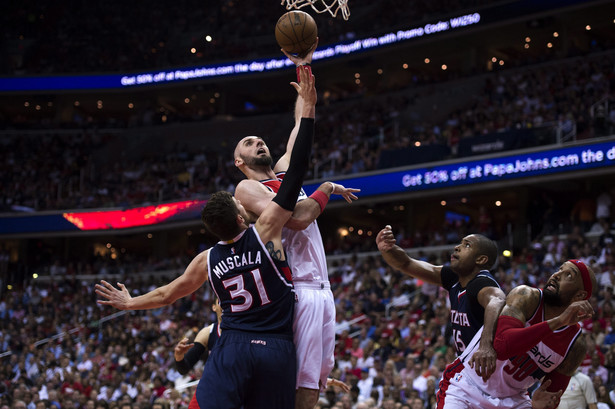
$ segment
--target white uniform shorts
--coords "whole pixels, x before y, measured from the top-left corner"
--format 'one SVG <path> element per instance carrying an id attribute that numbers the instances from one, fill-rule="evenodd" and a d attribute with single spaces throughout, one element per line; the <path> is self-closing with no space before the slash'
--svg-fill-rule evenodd
<path id="1" fill-rule="evenodd" d="M 437 409 L 499 409 L 503 408 L 512 409 L 531 409 L 531 401 L 527 394 L 513 396 L 505 398 L 497 398 L 484 393 L 466 376 L 462 372 L 454 375 L 450 381 L 450 384 L 444 393 L 445 394 L 443 402 L 438 402 Z"/>
<path id="2" fill-rule="evenodd" d="M 293 329 L 297 356 L 297 388 L 318 389 L 325 390 L 327 378 L 334 366 L 335 332 L 335 319 L 336 313 L 334 299 L 329 282 L 301 282 L 294 282 L 295 291 L 298 299 L 295 309 Z"/>

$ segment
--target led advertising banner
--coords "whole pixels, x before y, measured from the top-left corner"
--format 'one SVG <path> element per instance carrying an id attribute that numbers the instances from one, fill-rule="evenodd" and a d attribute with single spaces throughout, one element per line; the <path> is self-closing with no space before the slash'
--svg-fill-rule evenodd
<path id="1" fill-rule="evenodd" d="M 495 157 L 488 159 L 465 161 L 444 165 L 436 165 L 428 167 L 416 167 L 405 170 L 352 178 L 346 178 L 339 182 L 346 186 L 360 188 L 362 197 L 401 193 L 489 182 L 500 180 L 507 180 L 603 167 L 615 167 L 615 141 L 606 142 L 535 152 Z M 310 193 L 318 188 L 319 184 L 305 185 L 305 191 Z M 332 199 L 341 199 L 333 195 Z"/>
<path id="2" fill-rule="evenodd" d="M 604 142 L 474 160 L 465 160 L 447 164 L 437 164 L 425 167 L 417 166 L 400 170 L 334 180 L 347 186 L 361 189 L 361 198 L 445 188 L 503 180 L 509 180 L 601 168 L 612 167 L 615 177 L 615 138 Z M 39 215 L 33 214 L 6 217 L 0 218 L 0 235 L 43 232 L 80 231 L 122 229 L 183 220 L 198 220 L 206 200 L 193 200 L 119 210 L 102 210 Z M 304 190 L 310 195 L 321 183 L 312 183 L 304 186 Z M 341 196 L 333 195 L 330 200 L 342 200 Z"/>
<path id="3" fill-rule="evenodd" d="M 34 77 L 0 77 L 0 92 L 49 91 L 112 89 L 132 88 L 136 86 L 155 85 L 183 82 L 188 80 L 214 78 L 274 71 L 291 66 L 293 63 L 285 57 L 277 57 L 190 67 L 126 74 L 92 75 Z M 376 37 L 368 37 L 321 47 L 313 53 L 313 61 L 345 56 L 367 50 L 377 48 L 479 24 L 481 20 L 481 13 L 474 12 L 428 23 L 423 25 L 386 33 Z"/>

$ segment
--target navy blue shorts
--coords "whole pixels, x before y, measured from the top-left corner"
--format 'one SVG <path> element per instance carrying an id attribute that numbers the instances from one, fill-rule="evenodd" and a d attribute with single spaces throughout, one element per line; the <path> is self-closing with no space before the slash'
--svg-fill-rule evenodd
<path id="1" fill-rule="evenodd" d="M 191 409 L 197 406 L 201 409 L 293 409 L 295 405 L 296 367 L 296 355 L 292 335 L 288 337 L 224 330 L 212 351 L 205 365 L 204 371 L 195 393 L 196 402 L 191 402 Z"/>

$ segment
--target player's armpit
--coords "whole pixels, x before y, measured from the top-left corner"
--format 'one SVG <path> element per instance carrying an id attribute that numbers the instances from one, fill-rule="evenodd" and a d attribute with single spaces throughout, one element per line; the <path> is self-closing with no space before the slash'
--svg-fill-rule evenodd
<path id="1" fill-rule="evenodd" d="M 581 333 L 577 338 L 571 348 L 565 359 L 562 362 L 557 368 L 556 371 L 563 375 L 570 377 L 574 375 L 577 369 L 585 358 L 587 349 L 587 344 L 584 336 Z"/>

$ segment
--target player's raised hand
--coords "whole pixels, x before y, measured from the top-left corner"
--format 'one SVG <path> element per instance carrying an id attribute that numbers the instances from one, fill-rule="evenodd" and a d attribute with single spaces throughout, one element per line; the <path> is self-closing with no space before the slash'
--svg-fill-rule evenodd
<path id="1" fill-rule="evenodd" d="M 590 303 L 586 299 L 581 301 L 576 301 L 569 305 L 563 313 L 553 319 L 553 320 L 557 320 L 555 326 L 553 327 L 557 328 L 568 325 L 572 325 L 591 317 L 594 315 L 594 311 Z"/>
<path id="2" fill-rule="evenodd" d="M 351 203 L 353 199 L 354 200 L 358 200 L 358 197 L 353 193 L 360 192 L 360 189 L 352 188 L 347 188 L 340 184 L 329 182 L 332 184 L 333 188 L 332 194 L 340 195 L 349 203 Z"/>
<path id="3" fill-rule="evenodd" d="M 379 251 L 384 252 L 390 251 L 396 244 L 396 240 L 393 234 L 392 229 L 390 225 L 386 225 L 384 229 L 379 232 L 376 238 L 376 241 Z"/>
<path id="4" fill-rule="evenodd" d="M 112 285 L 104 280 L 101 280 L 100 284 L 95 284 L 95 292 L 105 300 L 97 300 L 97 303 L 103 305 L 109 305 L 121 310 L 125 310 L 128 309 L 129 302 L 132 298 L 129 293 L 124 284 L 117 282 L 119 289 L 116 288 Z"/>
<path id="5" fill-rule="evenodd" d="M 535 390 L 532 396 L 532 409 L 543 409 L 554 408 L 558 406 L 561 397 L 563 393 L 562 389 L 557 392 L 548 392 L 547 389 L 551 384 L 551 380 L 547 379 Z"/>
<path id="6" fill-rule="evenodd" d="M 304 106 L 315 106 L 317 101 L 317 95 L 315 87 L 315 78 L 311 71 L 311 67 L 306 65 L 301 66 L 297 67 L 297 71 L 299 82 L 291 82 L 291 84 L 296 90 L 300 97 L 302 97 Z"/>
<path id="7" fill-rule="evenodd" d="M 186 352 L 193 346 L 194 346 L 194 343 L 188 343 L 188 338 L 185 337 L 175 346 L 174 351 L 174 356 L 176 361 L 182 361 Z"/>
<path id="8" fill-rule="evenodd" d="M 469 361 L 469 366 L 475 370 L 478 376 L 482 377 L 484 381 L 488 380 L 495 370 L 496 366 L 497 354 L 492 345 L 484 347 L 481 345 L 472 355 Z"/>

